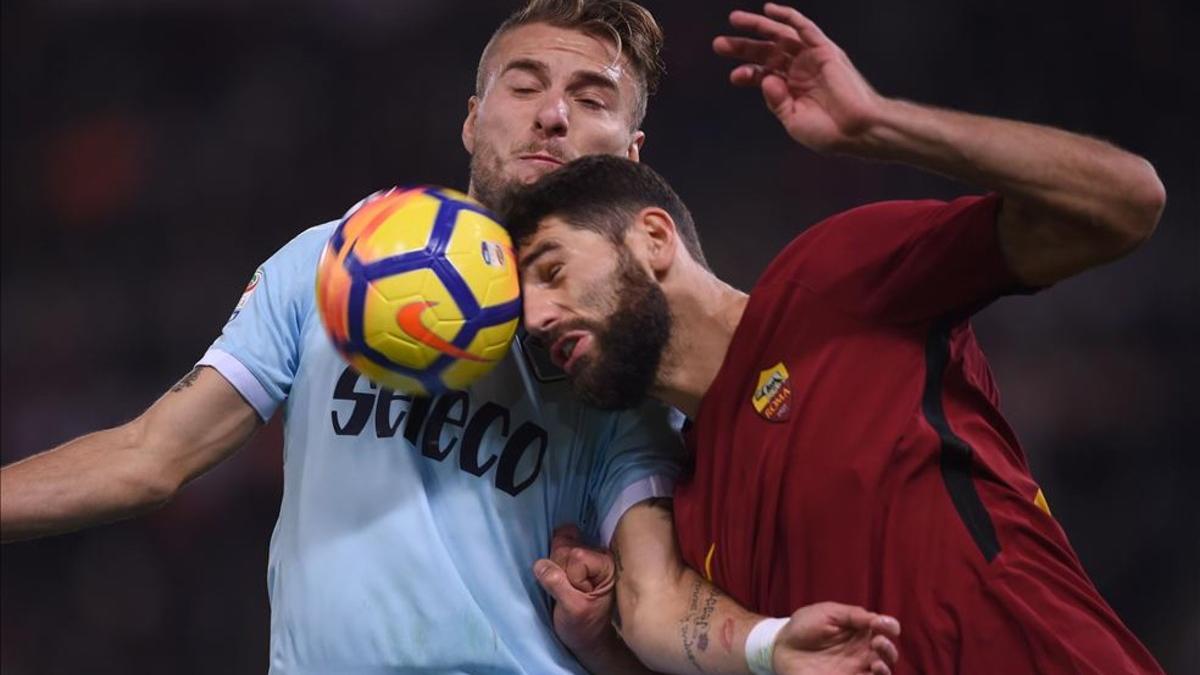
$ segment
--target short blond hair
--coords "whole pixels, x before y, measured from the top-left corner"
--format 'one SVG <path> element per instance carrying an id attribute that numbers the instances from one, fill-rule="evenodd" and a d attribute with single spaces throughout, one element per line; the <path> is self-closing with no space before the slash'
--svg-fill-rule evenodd
<path id="1" fill-rule="evenodd" d="M 482 96 L 486 87 L 486 66 L 491 52 L 499 37 L 518 26 L 541 23 L 560 28 L 579 30 L 586 34 L 613 42 L 617 48 L 618 57 L 625 56 L 635 72 L 637 93 L 632 121 L 632 129 L 639 128 L 645 116 L 649 97 L 656 89 L 665 69 L 660 55 L 663 44 L 663 31 L 649 10 L 630 0 L 529 0 L 525 6 L 508 17 L 493 34 L 482 52 L 477 70 L 476 95 Z"/>

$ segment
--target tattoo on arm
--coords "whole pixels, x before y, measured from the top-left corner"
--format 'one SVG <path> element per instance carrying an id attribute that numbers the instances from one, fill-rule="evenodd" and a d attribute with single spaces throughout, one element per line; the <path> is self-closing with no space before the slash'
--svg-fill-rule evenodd
<path id="1" fill-rule="evenodd" d="M 196 366 L 186 375 L 172 387 L 170 391 L 174 393 L 180 392 L 194 384 L 201 370 L 201 366 Z"/>
<path id="2" fill-rule="evenodd" d="M 687 612 L 680 622 L 680 634 L 683 648 L 686 656 L 698 672 L 705 672 L 699 663 L 696 651 L 706 652 L 709 645 L 709 632 L 711 621 L 721 594 L 715 587 L 709 586 L 705 588 L 702 580 L 697 578 L 693 583 Z"/>

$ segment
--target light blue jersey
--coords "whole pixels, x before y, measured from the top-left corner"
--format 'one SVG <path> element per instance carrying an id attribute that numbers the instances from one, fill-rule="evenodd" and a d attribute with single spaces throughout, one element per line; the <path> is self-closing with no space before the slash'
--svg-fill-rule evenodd
<path id="1" fill-rule="evenodd" d="M 272 609 L 270 659 L 271 673 L 546 673 L 583 671 L 551 632 L 550 600 L 532 576 L 532 563 L 547 554 L 554 525 L 579 522 L 586 533 L 606 544 L 623 510 L 647 497 L 669 495 L 680 451 L 665 408 L 655 404 L 620 414 L 599 412 L 576 403 L 562 380 L 546 382 L 516 342 L 510 356 L 472 390 L 417 400 L 373 385 L 348 368 L 332 347 L 313 305 L 317 259 L 333 228 L 333 223 L 309 229 L 287 244 L 259 269 L 219 339 L 199 362 L 217 369 L 267 421 L 283 403 L 285 482 L 280 514 L 270 543 L 268 581 Z"/>

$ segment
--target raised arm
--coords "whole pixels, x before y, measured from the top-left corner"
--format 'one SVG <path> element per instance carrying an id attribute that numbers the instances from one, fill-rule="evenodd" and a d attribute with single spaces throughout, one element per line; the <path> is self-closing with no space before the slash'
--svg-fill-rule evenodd
<path id="1" fill-rule="evenodd" d="M 557 539 L 552 561 L 540 561 L 534 572 L 556 599 L 555 630 L 590 671 L 598 673 L 645 672 L 645 668 L 672 673 L 788 673 L 817 672 L 835 675 L 862 673 L 887 674 L 898 656 L 892 640 L 899 636 L 899 626 L 893 619 L 847 605 L 826 602 L 798 609 L 791 617 L 759 624 L 766 618 L 747 611 L 683 563 L 675 538 L 669 499 L 651 499 L 632 507 L 622 516 L 613 537 L 611 558 L 569 540 Z M 611 613 L 614 626 L 637 659 L 628 653 L 608 624 L 614 584 L 617 609 Z"/>
<path id="2" fill-rule="evenodd" d="M 845 53 L 810 20 L 788 6 L 766 4 L 763 15 L 738 10 L 729 16 L 733 27 L 753 33 L 754 37 L 720 36 L 712 43 L 717 53 L 744 61 L 730 73 L 734 85 L 760 88 L 767 106 L 796 141 L 814 150 L 910 164 L 998 192 L 1003 198 L 998 225 L 999 241 L 1013 274 L 1028 285 L 1047 285 L 1116 258 L 1132 250 L 1153 232 L 1165 203 L 1165 190 L 1148 161 L 1102 141 L 1044 126 L 944 110 L 879 96 L 857 71 Z"/>
<path id="3" fill-rule="evenodd" d="M 65 532 L 129 517 L 155 508 L 169 501 L 181 487 L 230 455 L 248 439 L 259 425 L 256 412 L 219 373 L 208 367 L 198 366 L 169 390 L 139 417 L 119 427 L 92 433 L 0 469 L 0 539 L 6 542 Z"/>

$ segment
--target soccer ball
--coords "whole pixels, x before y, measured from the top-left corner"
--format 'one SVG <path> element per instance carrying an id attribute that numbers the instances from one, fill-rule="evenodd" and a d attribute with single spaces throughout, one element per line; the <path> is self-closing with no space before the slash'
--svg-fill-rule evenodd
<path id="1" fill-rule="evenodd" d="M 373 194 L 352 208 L 338 224 L 321 256 L 317 272 L 316 299 L 321 319 L 338 352 L 359 372 L 377 384 L 409 395 L 433 395 L 448 389 L 463 389 L 491 370 L 506 354 L 521 315 L 518 274 L 510 236 L 489 212 L 467 195 L 446 188 L 426 187 L 397 188 Z"/>

